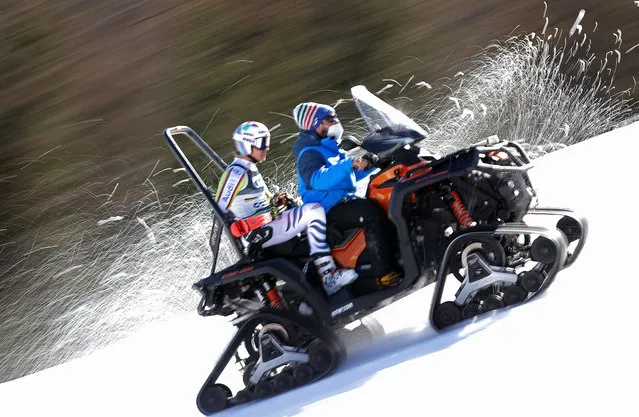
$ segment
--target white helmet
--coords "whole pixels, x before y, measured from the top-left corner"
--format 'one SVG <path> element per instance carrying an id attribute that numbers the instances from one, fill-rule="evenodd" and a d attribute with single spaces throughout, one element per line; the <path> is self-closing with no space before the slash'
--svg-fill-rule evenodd
<path id="1" fill-rule="evenodd" d="M 265 149 L 269 147 L 271 143 L 271 134 L 266 126 L 259 122 L 244 122 L 236 128 L 233 134 L 233 140 L 235 143 L 235 148 L 240 155 L 250 155 L 253 147 L 260 149 Z"/>
<path id="2" fill-rule="evenodd" d="M 270 145 L 270 133 L 267 127 L 263 123 L 252 121 L 248 121 L 241 124 L 235 131 L 232 138 L 235 143 L 236 149 L 240 155 L 250 155 L 252 151 L 252 147 L 262 150 L 268 148 Z"/>

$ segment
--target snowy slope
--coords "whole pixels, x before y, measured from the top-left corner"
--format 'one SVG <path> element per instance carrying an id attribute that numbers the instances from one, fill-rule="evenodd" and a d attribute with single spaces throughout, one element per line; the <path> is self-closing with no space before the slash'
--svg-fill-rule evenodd
<path id="1" fill-rule="evenodd" d="M 266 416 L 417 415 L 526 415 L 553 414 L 635 415 L 633 397 L 639 366 L 633 298 L 639 290 L 639 274 L 629 263 L 635 255 L 634 242 L 639 230 L 631 203 L 636 171 L 634 160 L 639 151 L 639 122 L 554 153 L 537 161 L 531 176 L 543 206 L 565 206 L 578 210 L 588 218 L 591 232 L 579 262 L 560 274 L 546 294 L 534 302 L 486 317 L 459 330 L 437 335 L 427 326 L 431 288 L 427 288 L 375 314 L 390 335 L 373 346 L 357 348 L 340 372 L 319 382 L 263 402 L 229 410 L 219 416 L 244 415 Z M 223 319 L 199 317 L 194 313 L 178 320 L 150 327 L 127 340 L 98 354 L 0 385 L 0 416 L 199 416 L 194 397 L 232 334 L 232 329 Z"/>

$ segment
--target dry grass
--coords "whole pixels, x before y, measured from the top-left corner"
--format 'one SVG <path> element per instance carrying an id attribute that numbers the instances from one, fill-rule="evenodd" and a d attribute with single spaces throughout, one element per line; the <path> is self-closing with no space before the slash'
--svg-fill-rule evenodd
<path id="1" fill-rule="evenodd" d="M 601 80 L 617 75 L 612 90 L 585 95 L 569 89 L 575 82 L 596 84 L 598 60 L 574 80 L 565 79 L 578 68 L 553 64 L 554 51 L 542 60 L 543 45 L 531 37 L 531 45 L 510 42 L 477 57 L 476 52 L 513 31 L 541 33 L 544 2 L 461 1 L 399 1 L 323 2 L 301 2 L 296 8 L 285 2 L 178 1 L 174 0 L 89 2 L 77 0 L 35 2 L 5 1 L 0 8 L 0 131 L 2 142 L 0 184 L 0 334 L 0 374 L 5 381 L 81 355 L 128 334 L 149 320 L 159 320 L 194 308 L 190 284 L 207 273 L 209 256 L 206 241 L 209 220 L 206 209 L 174 162 L 158 133 L 170 125 L 187 124 L 201 132 L 224 155 L 229 154 L 228 135 L 242 120 L 257 119 L 276 127 L 271 161 L 264 167 L 272 181 L 292 189 L 289 135 L 296 129 L 287 116 L 298 102 L 308 100 L 335 102 L 354 84 L 363 83 L 375 91 L 393 83 L 381 96 L 427 124 L 435 136 L 429 146 L 461 146 L 479 135 L 494 133 L 539 144 L 539 139 L 567 143 L 564 122 L 575 141 L 612 126 L 632 113 L 626 100 L 636 96 L 636 90 L 618 97 L 614 94 L 631 87 L 639 58 L 639 48 L 626 54 Z M 623 53 L 639 41 L 638 10 L 631 1 L 548 1 L 548 34 L 556 27 L 567 33 L 581 7 L 588 11 L 582 25 L 599 60 L 615 48 Z M 339 107 L 351 131 L 358 131 L 348 102 Z M 532 84 L 542 93 L 536 99 L 529 94 Z M 548 101 L 563 103 L 548 114 Z M 623 44 L 616 43 L 616 28 L 622 29 Z M 462 117 L 464 108 L 474 111 L 476 118 Z M 579 118 L 594 122 L 579 129 Z M 456 108 L 449 97 L 459 98 L 462 108 Z M 488 115 L 481 117 L 483 103 Z"/>

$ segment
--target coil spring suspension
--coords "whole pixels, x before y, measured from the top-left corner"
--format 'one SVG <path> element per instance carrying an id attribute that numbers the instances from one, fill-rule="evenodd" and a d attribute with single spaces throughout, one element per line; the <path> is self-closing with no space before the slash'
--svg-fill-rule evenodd
<path id="1" fill-rule="evenodd" d="M 456 191 L 450 191 L 447 197 L 448 202 L 451 209 L 462 229 L 466 229 L 472 225 L 473 221 L 459 195 Z"/>
<path id="2" fill-rule="evenodd" d="M 275 286 L 271 287 L 268 283 L 264 283 L 264 287 L 266 291 L 266 295 L 272 308 L 277 309 L 284 309 L 284 304 Z"/>

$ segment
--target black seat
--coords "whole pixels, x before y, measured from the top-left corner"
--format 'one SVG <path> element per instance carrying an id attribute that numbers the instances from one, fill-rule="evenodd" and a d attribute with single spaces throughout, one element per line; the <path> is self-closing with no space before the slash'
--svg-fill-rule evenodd
<path id="1" fill-rule="evenodd" d="M 309 257 L 310 249 L 306 235 L 302 234 L 282 243 L 262 249 L 262 253 L 267 257 L 301 258 L 304 259 Z"/>

